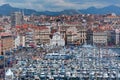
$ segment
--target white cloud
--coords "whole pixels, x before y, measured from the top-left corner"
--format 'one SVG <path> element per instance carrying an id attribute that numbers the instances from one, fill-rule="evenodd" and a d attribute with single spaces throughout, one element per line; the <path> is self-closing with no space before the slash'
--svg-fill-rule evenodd
<path id="1" fill-rule="evenodd" d="M 4 0 L 0 0 L 0 3 L 1 5 L 6 3 L 5 2 Z"/>
<path id="2" fill-rule="evenodd" d="M 87 2 L 85 3 L 80 5 L 81 8 L 87 8 L 93 6 L 97 8 L 103 7 L 108 5 L 107 4 L 94 2 Z"/>
<path id="3" fill-rule="evenodd" d="M 8 3 L 15 7 L 21 8 L 34 9 L 38 11 L 44 11 L 42 10 L 46 11 L 44 10 L 56 11 L 60 11 L 66 9 L 80 9 L 87 8 L 93 6 L 98 7 L 102 7 L 107 6 L 112 4 L 112 2 L 111 2 L 112 0 L 110 0 L 110 3 L 106 1 L 96 0 L 20 0 L 22 1 L 16 0 L 0 0 L 0 4 Z M 117 2 L 116 4 L 118 4 Z M 120 0 L 119 1 L 120 3 Z M 114 2 L 115 4 L 115 1 Z"/>
<path id="4" fill-rule="evenodd" d="M 38 10 L 36 11 L 41 11 L 45 10 L 43 11 L 48 10 L 50 10 L 53 11 L 51 10 L 58 11 L 65 9 L 69 9 L 74 7 L 75 9 L 76 4 L 70 3 L 72 2 L 67 2 L 64 0 L 25 0 L 22 2 L 21 0 L 20 2 L 16 0 L 0 0 L 0 3 L 1 5 L 7 3 L 14 7 L 22 8 L 33 9 Z"/>

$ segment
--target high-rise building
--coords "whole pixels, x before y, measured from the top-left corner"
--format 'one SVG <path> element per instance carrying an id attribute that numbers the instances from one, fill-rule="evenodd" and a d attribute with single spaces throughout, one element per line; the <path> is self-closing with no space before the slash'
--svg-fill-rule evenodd
<path id="1" fill-rule="evenodd" d="M 15 12 L 11 14 L 11 27 L 15 27 L 17 25 L 21 25 L 23 22 L 23 14 L 20 12 Z"/>

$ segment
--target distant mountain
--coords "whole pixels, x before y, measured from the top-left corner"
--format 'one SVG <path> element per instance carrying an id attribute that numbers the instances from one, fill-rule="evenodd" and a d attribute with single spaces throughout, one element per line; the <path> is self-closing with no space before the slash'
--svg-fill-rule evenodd
<path id="1" fill-rule="evenodd" d="M 35 10 L 29 9 L 23 9 L 12 7 L 12 6 L 8 4 L 3 4 L 5 5 L 0 6 L 0 15 L 9 15 L 14 12 L 20 11 L 24 12 L 25 15 L 29 15 L 33 14 L 40 15 L 49 15 L 53 16 L 58 15 L 66 14 L 66 15 L 79 14 L 79 11 L 73 9 L 67 10 L 62 11 L 58 12 L 45 11 L 41 12 Z"/>
<path id="2" fill-rule="evenodd" d="M 14 12 L 20 11 L 24 11 L 26 15 L 35 14 L 33 13 L 37 14 L 38 12 L 34 10 L 30 9 L 22 9 L 13 7 L 8 4 L 3 4 L 5 5 L 0 6 L 0 15 L 9 15 Z"/>
<path id="3" fill-rule="evenodd" d="M 48 15 L 53 16 L 64 15 L 62 14 L 66 15 L 70 15 L 79 14 L 81 13 L 77 10 L 73 9 L 68 9 L 70 10 L 65 10 L 58 12 L 47 11 L 39 12 L 36 14 L 43 15 Z"/>
<path id="4" fill-rule="evenodd" d="M 80 10 L 79 11 L 84 14 L 102 14 L 115 13 L 119 15 L 120 15 L 120 7 L 112 5 L 110 6 L 105 7 L 103 8 L 99 8 L 91 7 L 86 9 Z"/>
<path id="5" fill-rule="evenodd" d="M 61 16 L 63 14 L 71 15 L 75 14 L 79 14 L 81 13 L 77 10 L 73 9 L 69 9 L 67 10 L 66 10 L 60 12 Z"/>
<path id="6" fill-rule="evenodd" d="M 19 11 L 23 11 L 25 15 L 29 15 L 33 14 L 38 15 L 50 15 L 51 16 L 64 15 L 62 14 L 67 15 L 82 14 L 80 13 L 85 14 L 102 14 L 115 13 L 119 15 L 120 15 L 120 7 L 116 6 L 113 5 L 102 8 L 88 7 L 90 8 L 80 10 L 70 9 L 57 12 L 48 11 L 44 11 L 40 12 L 32 9 L 24 9 L 12 7 L 12 6 L 8 4 L 3 4 L 5 5 L 0 6 L 0 15 L 9 15 L 13 12 Z"/>

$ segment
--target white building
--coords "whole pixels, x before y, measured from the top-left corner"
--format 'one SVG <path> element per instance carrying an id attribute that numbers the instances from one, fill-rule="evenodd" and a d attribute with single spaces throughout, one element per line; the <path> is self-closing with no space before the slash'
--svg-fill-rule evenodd
<path id="1" fill-rule="evenodd" d="M 25 37 L 25 45 L 26 47 L 30 47 L 30 45 L 34 43 L 34 32 L 30 30 L 29 32 L 26 32 Z"/>
<path id="2" fill-rule="evenodd" d="M 50 41 L 50 45 L 54 45 L 63 46 L 65 45 L 65 41 L 62 37 L 60 33 L 61 32 L 56 32 L 55 34 L 54 32 L 52 39 Z"/>
<path id="3" fill-rule="evenodd" d="M 23 47 L 25 47 L 25 36 L 20 36 L 20 42 Z"/>
<path id="4" fill-rule="evenodd" d="M 14 41 L 15 46 L 14 44 L 15 48 L 19 48 L 17 47 L 21 46 L 25 47 L 25 36 L 23 35 L 17 35 Z"/>
<path id="5" fill-rule="evenodd" d="M 15 39 L 15 47 L 16 49 L 19 45 L 20 47 L 20 36 L 18 34 Z"/>

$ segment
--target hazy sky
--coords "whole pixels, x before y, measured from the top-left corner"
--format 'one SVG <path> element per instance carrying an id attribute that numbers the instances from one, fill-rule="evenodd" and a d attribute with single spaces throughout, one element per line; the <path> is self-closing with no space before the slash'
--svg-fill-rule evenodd
<path id="1" fill-rule="evenodd" d="M 93 6 L 98 7 L 102 7 L 110 5 L 115 5 L 120 6 L 120 0 L 0 0 L 0 5 L 5 4 L 9 4 L 15 7 L 21 8 L 34 9 L 38 11 L 43 11 L 47 10 L 52 11 L 60 11 L 66 9 L 82 9 L 87 8 Z"/>

